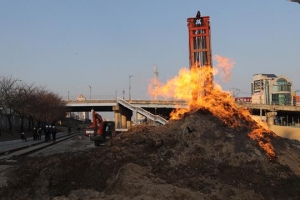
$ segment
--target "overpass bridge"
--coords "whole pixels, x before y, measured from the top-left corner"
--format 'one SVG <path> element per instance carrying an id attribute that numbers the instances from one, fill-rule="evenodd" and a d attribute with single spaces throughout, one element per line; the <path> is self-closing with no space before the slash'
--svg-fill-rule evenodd
<path id="1" fill-rule="evenodd" d="M 99 112 L 114 112 L 114 120 L 116 124 L 116 129 L 128 129 L 131 125 L 131 119 L 134 115 L 136 121 L 138 114 L 139 114 L 145 117 L 149 120 L 155 123 L 163 125 L 166 123 L 169 118 L 169 114 L 176 108 L 186 108 L 187 106 L 186 101 L 156 100 L 125 100 L 121 98 L 106 100 L 96 100 L 74 101 L 65 101 L 67 106 L 71 112 L 89 112 L 93 109 Z M 287 123 L 294 121 L 292 120 L 299 121 L 300 119 L 300 106 L 274 105 L 259 104 L 255 104 L 247 102 L 236 102 L 238 107 L 243 107 L 249 110 L 254 115 L 266 116 L 269 125 L 273 125 L 276 116 L 286 116 Z"/>
<path id="2" fill-rule="evenodd" d="M 255 104 L 248 102 L 237 102 L 237 106 L 239 107 L 243 107 L 247 109 L 251 112 L 252 115 L 261 116 L 266 116 L 267 121 L 268 125 L 274 125 L 274 119 L 282 121 L 278 123 L 295 124 L 295 123 L 299 124 L 300 120 L 300 106 L 282 105 L 259 104 Z"/>
<path id="3" fill-rule="evenodd" d="M 114 112 L 114 120 L 116 124 L 116 129 L 122 130 L 128 129 L 131 125 L 131 121 L 132 116 L 135 116 L 135 120 L 137 119 L 139 114 L 147 118 L 147 120 L 153 121 L 153 122 L 158 124 L 163 125 L 167 123 L 170 112 L 179 106 L 186 107 L 186 103 L 183 101 L 165 101 L 137 100 L 133 100 L 127 101 L 118 97 L 117 99 L 107 100 L 95 100 L 73 101 L 66 101 L 66 106 L 70 112 L 90 112 L 93 108 L 95 111 L 108 112 Z"/>

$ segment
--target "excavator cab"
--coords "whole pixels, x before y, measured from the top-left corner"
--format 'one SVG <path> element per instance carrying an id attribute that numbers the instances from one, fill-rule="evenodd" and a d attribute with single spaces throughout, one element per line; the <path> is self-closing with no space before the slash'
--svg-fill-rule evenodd
<path id="1" fill-rule="evenodd" d="M 105 138 L 105 139 L 109 139 L 110 138 L 115 137 L 116 133 L 115 135 L 115 122 L 113 121 L 104 121 L 103 124 L 104 132 L 103 130 Z"/>
<path id="2" fill-rule="evenodd" d="M 104 145 L 104 144 L 106 140 L 115 136 L 115 122 L 113 121 L 103 121 L 102 116 L 94 111 L 93 109 L 92 112 L 92 124 L 86 128 L 86 134 L 89 134 L 90 136 L 90 140 L 94 141 L 96 147 L 97 146 Z"/>
<path id="3" fill-rule="evenodd" d="M 102 129 L 103 129 L 101 134 L 98 134 L 97 129 L 95 129 L 94 134 L 94 135 L 90 137 L 90 140 L 94 141 L 95 145 L 95 146 L 99 146 L 104 145 L 107 139 L 111 139 L 111 138 L 115 137 L 115 122 L 113 121 L 104 121 L 102 122 L 103 124 Z"/>

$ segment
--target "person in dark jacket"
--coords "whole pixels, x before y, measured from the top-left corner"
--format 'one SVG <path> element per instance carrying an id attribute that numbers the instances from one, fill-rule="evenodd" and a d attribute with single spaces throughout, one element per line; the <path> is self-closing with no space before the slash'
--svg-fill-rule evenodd
<path id="1" fill-rule="evenodd" d="M 41 140 L 41 137 L 42 133 L 41 128 L 38 128 L 37 133 L 37 140 Z"/>
<path id="2" fill-rule="evenodd" d="M 52 136 L 53 142 L 56 142 L 56 138 L 57 130 L 54 125 L 52 128 Z"/>
<path id="3" fill-rule="evenodd" d="M 24 131 L 23 133 L 22 131 L 21 136 L 22 141 L 27 141 Z"/>
<path id="4" fill-rule="evenodd" d="M 33 136 L 33 140 L 36 141 L 37 139 L 37 129 L 34 127 L 32 131 Z"/>
<path id="5" fill-rule="evenodd" d="M 50 130 L 47 124 L 45 127 L 44 134 L 45 132 L 45 142 L 48 142 L 50 139 Z"/>

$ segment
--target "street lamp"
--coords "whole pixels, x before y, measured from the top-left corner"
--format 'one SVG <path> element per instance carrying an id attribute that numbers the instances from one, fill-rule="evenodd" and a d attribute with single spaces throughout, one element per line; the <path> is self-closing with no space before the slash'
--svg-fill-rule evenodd
<path id="1" fill-rule="evenodd" d="M 91 99 L 91 86 L 89 84 L 90 92 L 90 101 Z"/>
<path id="2" fill-rule="evenodd" d="M 234 98 L 239 96 L 238 95 L 238 94 L 240 90 L 241 89 L 235 88 L 230 89 L 232 90 L 232 95 Z M 236 92 L 236 93 L 235 94 L 235 92 Z"/>
<path id="3" fill-rule="evenodd" d="M 295 107 L 297 104 L 297 92 L 299 92 L 300 90 L 296 90 L 295 93 Z"/>
<path id="4" fill-rule="evenodd" d="M 129 100 L 131 100 L 131 77 L 133 77 L 133 75 L 129 75 Z"/>

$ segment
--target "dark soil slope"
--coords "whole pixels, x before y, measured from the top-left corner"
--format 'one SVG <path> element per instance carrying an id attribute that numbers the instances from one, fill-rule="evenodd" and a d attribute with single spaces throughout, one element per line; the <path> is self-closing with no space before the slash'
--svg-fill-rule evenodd
<path id="1" fill-rule="evenodd" d="M 298 142 L 280 138 L 273 133 L 263 129 L 253 121 L 249 119 L 244 119 L 237 114 L 229 120 L 240 125 L 234 126 L 214 116 L 206 110 L 199 110 L 185 115 L 181 120 L 171 121 L 167 125 L 159 127 L 138 126 L 108 142 L 106 146 L 95 148 L 87 152 L 65 154 L 52 156 L 29 158 L 21 162 L 20 167 L 11 173 L 11 180 L 8 187 L 1 188 L 0 199 L 107 199 L 218 199 L 300 199 L 300 146 Z M 266 149 L 271 146 L 276 154 L 271 154 Z"/>

